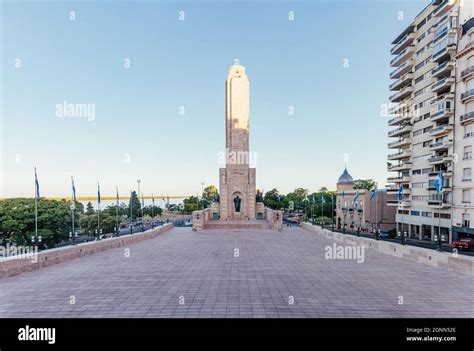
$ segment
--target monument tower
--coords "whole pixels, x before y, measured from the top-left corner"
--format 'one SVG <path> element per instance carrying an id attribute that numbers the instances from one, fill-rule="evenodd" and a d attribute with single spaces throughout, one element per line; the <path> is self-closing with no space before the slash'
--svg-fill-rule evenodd
<path id="1" fill-rule="evenodd" d="M 220 195 L 219 210 L 221 220 L 237 219 L 252 220 L 256 218 L 256 169 L 249 167 L 250 156 L 249 149 L 249 81 L 245 72 L 245 67 L 238 65 L 231 66 L 227 77 L 225 93 L 226 143 L 226 164 L 225 168 L 220 168 L 219 173 L 219 191 Z"/>

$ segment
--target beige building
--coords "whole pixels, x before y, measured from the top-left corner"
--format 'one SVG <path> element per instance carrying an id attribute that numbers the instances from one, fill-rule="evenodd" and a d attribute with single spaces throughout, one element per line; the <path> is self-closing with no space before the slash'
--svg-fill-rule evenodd
<path id="1" fill-rule="evenodd" d="M 434 241 L 440 231 L 443 241 L 453 241 L 453 223 L 463 223 L 457 219 L 466 208 L 462 203 L 462 195 L 467 198 L 470 181 L 462 180 L 468 173 L 466 163 L 459 155 L 468 154 L 473 139 L 464 138 L 466 128 L 460 120 L 460 116 L 468 111 L 466 104 L 470 98 L 460 95 L 465 91 L 470 89 L 465 77 L 461 78 L 461 71 L 467 68 L 469 56 L 464 54 L 466 63 L 461 63 L 460 54 L 466 35 L 464 25 L 467 19 L 472 17 L 472 1 L 464 1 L 461 7 L 460 1 L 433 0 L 394 41 L 391 52 L 394 56 L 390 64 L 394 69 L 390 75 L 394 81 L 389 88 L 395 92 L 390 98 L 392 116 L 388 123 L 392 128 L 387 135 L 393 140 L 387 145 L 392 151 L 388 157 L 389 163 L 388 170 L 395 173 L 387 181 L 394 184 L 388 192 L 397 194 L 402 186 L 400 199 L 390 204 L 397 207 L 396 219 L 398 231 L 407 233 L 409 238 Z M 436 176 L 441 171 L 445 179 L 444 189 L 439 195 L 434 187 Z"/>
<path id="2" fill-rule="evenodd" d="M 454 239 L 466 236 L 474 236 L 474 204 L 473 200 L 474 186 L 472 179 L 473 162 L 472 155 L 474 136 L 474 18 L 474 1 L 470 1 L 463 4 L 459 14 L 459 24 L 460 22 L 458 48 L 456 58 L 456 96 L 454 130 L 454 150 L 456 161 L 453 165 L 453 194 L 452 231 Z"/>
<path id="3" fill-rule="evenodd" d="M 366 231 L 371 231 L 377 227 L 383 231 L 387 231 L 395 228 L 395 208 L 387 205 L 387 201 L 391 201 L 395 198 L 395 194 L 388 194 L 385 189 L 379 190 L 376 196 L 371 199 L 372 192 L 364 189 L 358 190 L 354 189 L 354 182 L 352 177 L 345 168 L 337 183 L 336 200 L 336 228 L 342 230 L 345 224 L 346 230 L 355 230 L 359 227 Z"/>

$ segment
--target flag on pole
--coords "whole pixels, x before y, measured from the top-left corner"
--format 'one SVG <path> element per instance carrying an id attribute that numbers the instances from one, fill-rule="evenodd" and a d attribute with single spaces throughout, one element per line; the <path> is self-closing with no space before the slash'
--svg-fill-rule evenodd
<path id="1" fill-rule="evenodd" d="M 321 197 L 321 202 L 323 205 L 326 201 L 326 200 L 324 196 L 323 194 Z"/>
<path id="2" fill-rule="evenodd" d="M 34 168 L 35 172 L 35 197 L 37 200 L 40 196 L 39 185 L 38 177 L 37 176 L 36 167 Z"/>
<path id="3" fill-rule="evenodd" d="M 155 205 L 154 196 L 152 193 L 152 205 L 154 208 Z"/>
<path id="4" fill-rule="evenodd" d="M 97 194 L 98 202 L 99 207 L 101 202 L 100 189 L 100 185 L 98 181 L 98 192 Z"/>
<path id="5" fill-rule="evenodd" d="M 116 202 L 118 208 L 119 205 L 119 197 L 118 188 L 116 185 Z"/>
<path id="6" fill-rule="evenodd" d="M 76 195 L 76 191 L 73 178 L 71 175 L 72 187 L 72 203 L 71 208 L 74 209 L 75 209 Z"/>
<path id="7" fill-rule="evenodd" d="M 434 182 L 434 184 L 436 191 L 438 194 L 443 190 L 445 183 L 445 179 L 441 171 L 439 171 Z"/>
<path id="8" fill-rule="evenodd" d="M 144 197 L 142 192 L 142 209 L 144 206 Z"/>
<path id="9" fill-rule="evenodd" d="M 356 205 L 357 200 L 360 195 L 360 193 L 361 192 L 357 191 L 352 201 L 352 206 Z"/>
<path id="10" fill-rule="evenodd" d="M 376 187 L 372 192 L 371 194 L 370 201 L 378 195 L 378 190 Z"/>
<path id="11" fill-rule="evenodd" d="M 401 199 L 402 194 L 403 190 L 403 185 L 401 182 L 400 185 L 399 190 L 397 194 L 398 201 L 402 200 Z"/>

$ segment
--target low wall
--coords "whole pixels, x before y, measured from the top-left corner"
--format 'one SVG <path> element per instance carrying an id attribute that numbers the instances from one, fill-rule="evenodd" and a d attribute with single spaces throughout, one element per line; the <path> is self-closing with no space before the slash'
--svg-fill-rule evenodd
<path id="1" fill-rule="evenodd" d="M 301 227 L 329 239 L 337 241 L 344 245 L 360 245 L 365 247 L 382 253 L 439 268 L 447 269 L 449 271 L 470 275 L 474 275 L 474 257 L 459 255 L 455 256 L 453 253 L 445 252 L 439 252 L 434 250 L 408 245 L 403 245 L 396 243 L 380 240 L 379 241 L 372 239 L 334 232 L 324 229 L 319 226 L 314 226 L 308 223 L 301 223 Z"/>
<path id="2" fill-rule="evenodd" d="M 0 259 L 0 278 L 7 277 L 60 263 L 72 259 L 92 254 L 110 249 L 126 246 L 134 243 L 153 238 L 170 230 L 174 225 L 170 223 L 141 233 L 127 235 L 98 241 L 93 241 L 72 246 L 50 249 L 38 252 L 36 262 L 32 262 L 32 258 L 21 258 L 9 257 Z"/>

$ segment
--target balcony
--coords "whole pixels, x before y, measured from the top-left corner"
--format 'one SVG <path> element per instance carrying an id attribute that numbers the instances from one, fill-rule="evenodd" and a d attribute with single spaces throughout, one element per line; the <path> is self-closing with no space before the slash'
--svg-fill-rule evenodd
<path id="1" fill-rule="evenodd" d="M 391 149 L 395 149 L 403 147 L 411 144 L 411 138 L 407 137 L 409 138 L 401 138 L 398 140 L 388 143 L 388 148 Z"/>
<path id="2" fill-rule="evenodd" d="M 435 62 L 439 63 L 451 57 L 451 55 L 455 53 L 456 51 L 456 45 L 454 42 L 450 42 L 449 44 L 435 52 L 433 52 L 432 57 L 432 61 Z"/>
<path id="3" fill-rule="evenodd" d="M 469 112 L 460 116 L 460 123 L 463 125 L 473 122 L 474 122 L 474 111 L 470 111 L 472 112 Z"/>
<path id="4" fill-rule="evenodd" d="M 474 75 L 474 66 L 471 66 L 461 72 L 461 79 L 466 80 Z"/>
<path id="5" fill-rule="evenodd" d="M 406 74 L 390 85 L 390 90 L 395 91 L 395 90 L 399 90 L 404 87 L 410 84 L 412 84 L 411 83 L 413 79 L 413 73 L 408 73 Z"/>
<path id="6" fill-rule="evenodd" d="M 428 206 L 438 208 L 449 208 L 451 207 L 451 203 L 447 200 L 447 195 L 445 194 L 433 194 L 429 195 L 428 200 L 427 199 Z"/>
<path id="7" fill-rule="evenodd" d="M 408 161 L 406 161 L 402 163 L 397 165 L 391 165 L 387 167 L 387 170 L 391 172 L 393 171 L 397 171 L 410 170 L 412 166 L 412 163 Z"/>
<path id="8" fill-rule="evenodd" d="M 400 54 L 402 50 L 409 46 L 413 43 L 415 37 L 415 33 L 411 32 L 403 37 L 403 38 L 399 40 L 397 44 L 391 49 L 391 53 L 392 55 L 396 55 Z"/>
<path id="9" fill-rule="evenodd" d="M 446 134 L 447 134 L 453 129 L 453 125 L 451 124 L 444 124 L 434 128 L 429 132 L 430 136 L 440 136 Z"/>
<path id="10" fill-rule="evenodd" d="M 452 177 L 453 174 L 451 170 L 443 170 L 441 171 L 444 177 Z M 431 172 L 427 175 L 431 178 L 434 178 L 438 176 L 438 172 L 440 171 L 433 171 L 435 172 Z"/>
<path id="11" fill-rule="evenodd" d="M 439 93 L 450 88 L 455 81 L 455 78 L 450 77 L 446 77 L 434 83 L 431 87 L 431 91 L 437 93 Z"/>
<path id="12" fill-rule="evenodd" d="M 406 134 L 412 131 L 412 125 L 407 124 L 396 129 L 389 131 L 388 134 L 389 137 L 395 137 L 400 136 L 404 134 Z"/>
<path id="13" fill-rule="evenodd" d="M 411 150 L 407 149 L 397 153 L 389 154 L 387 158 L 389 159 L 387 160 L 399 160 L 409 158 L 411 157 Z"/>
<path id="14" fill-rule="evenodd" d="M 461 101 L 462 103 L 466 103 L 470 101 L 474 100 L 474 89 L 471 89 L 461 94 Z"/>
<path id="15" fill-rule="evenodd" d="M 402 182 L 402 177 L 396 176 L 398 177 L 388 177 L 387 180 L 388 183 L 398 183 Z"/>
<path id="16" fill-rule="evenodd" d="M 431 111 L 430 120 L 433 122 L 440 121 L 444 119 L 448 118 L 453 115 L 454 105 L 454 94 L 446 94 L 431 100 Z"/>
<path id="17" fill-rule="evenodd" d="M 453 144 L 454 143 L 450 140 L 441 140 L 430 144 L 429 147 L 431 151 L 440 151 L 449 149 Z"/>
<path id="18" fill-rule="evenodd" d="M 442 16 L 448 12 L 456 2 L 457 1 L 449 0 L 445 0 L 439 4 L 437 8 L 433 11 L 433 16 L 441 17 Z"/>
<path id="19" fill-rule="evenodd" d="M 412 46 L 409 46 L 400 52 L 395 58 L 391 60 L 390 65 L 392 67 L 397 67 L 399 66 L 407 60 L 411 58 L 412 57 L 415 50 L 416 49 Z"/>
<path id="20" fill-rule="evenodd" d="M 402 115 L 393 118 L 388 121 L 388 125 L 390 126 L 394 126 L 402 124 L 404 122 L 410 122 L 412 117 L 410 111 L 404 111 Z"/>
<path id="21" fill-rule="evenodd" d="M 408 60 L 398 67 L 390 74 L 390 78 L 393 79 L 397 79 L 401 77 L 404 74 L 412 70 L 414 63 L 413 59 L 409 59 L 411 60 Z"/>
<path id="22" fill-rule="evenodd" d="M 411 96 L 411 95 L 413 92 L 413 87 L 409 85 L 405 87 L 393 95 L 389 98 L 392 103 L 401 101 L 407 97 Z"/>
<path id="23" fill-rule="evenodd" d="M 432 77 L 439 78 L 441 78 L 447 76 L 453 76 L 452 70 L 454 66 L 454 62 L 452 61 L 448 61 L 439 65 L 432 69 L 431 73 Z"/>
<path id="24" fill-rule="evenodd" d="M 431 156 L 428 160 L 429 163 L 434 165 L 439 164 L 451 163 L 453 160 L 453 156 L 451 155 L 433 155 L 435 156 Z"/>

